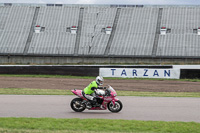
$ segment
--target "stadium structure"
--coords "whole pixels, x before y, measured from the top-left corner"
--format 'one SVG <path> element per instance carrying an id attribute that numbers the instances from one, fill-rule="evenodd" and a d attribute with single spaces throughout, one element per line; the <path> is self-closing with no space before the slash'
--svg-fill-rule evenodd
<path id="1" fill-rule="evenodd" d="M 161 5 L 157 6 L 149 5 L 76 5 L 54 4 L 22 4 L 2 3 L 0 6 L 0 64 L 78 64 L 163 64 L 196 64 L 200 63 L 200 6 L 167 6 Z"/>

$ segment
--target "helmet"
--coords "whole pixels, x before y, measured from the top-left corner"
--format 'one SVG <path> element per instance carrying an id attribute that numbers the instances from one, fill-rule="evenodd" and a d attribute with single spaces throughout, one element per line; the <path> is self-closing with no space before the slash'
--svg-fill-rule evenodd
<path id="1" fill-rule="evenodd" d="M 99 85 L 103 85 L 104 80 L 102 76 L 97 76 L 96 79 L 96 83 Z"/>

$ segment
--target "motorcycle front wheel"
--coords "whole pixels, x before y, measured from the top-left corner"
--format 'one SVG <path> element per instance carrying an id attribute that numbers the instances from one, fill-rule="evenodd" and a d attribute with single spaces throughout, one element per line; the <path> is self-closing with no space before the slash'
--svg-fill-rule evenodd
<path id="1" fill-rule="evenodd" d="M 110 111 L 114 113 L 116 113 L 120 112 L 123 106 L 121 102 L 122 101 L 116 101 L 114 106 L 112 102 L 109 102 L 107 106 L 109 110 Z"/>
<path id="2" fill-rule="evenodd" d="M 71 105 L 70 103 L 72 109 L 76 112 L 81 112 L 85 110 L 86 108 L 84 104 L 82 104 L 83 99 L 79 98 L 75 98 L 71 101 Z"/>

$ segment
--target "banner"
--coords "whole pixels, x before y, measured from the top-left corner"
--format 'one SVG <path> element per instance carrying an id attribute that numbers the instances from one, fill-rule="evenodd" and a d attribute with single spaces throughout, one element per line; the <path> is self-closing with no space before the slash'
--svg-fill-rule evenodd
<path id="1" fill-rule="evenodd" d="M 180 77 L 180 69 L 156 69 L 142 68 L 144 69 L 138 68 L 140 69 L 136 68 L 100 68 L 99 72 L 99 76 L 100 75 L 104 77 L 114 77 L 131 78 L 160 78 L 175 79 L 179 79 Z"/>

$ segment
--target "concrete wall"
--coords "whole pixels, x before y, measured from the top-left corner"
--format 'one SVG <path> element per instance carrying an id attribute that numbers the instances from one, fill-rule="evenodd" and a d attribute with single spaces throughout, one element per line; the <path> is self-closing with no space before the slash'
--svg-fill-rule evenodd
<path id="1" fill-rule="evenodd" d="M 0 64 L 182 64 L 200 64 L 200 59 L 190 58 L 185 59 L 177 58 L 160 58 L 142 57 L 99 57 L 83 57 L 85 56 L 79 57 L 58 57 L 54 56 L 50 57 L 46 57 L 26 56 L 0 56 Z"/>
<path id="2" fill-rule="evenodd" d="M 95 76 L 99 75 L 99 68 L 139 68 L 166 69 L 170 69 L 174 67 L 171 65 L 112 65 L 114 66 L 110 65 L 0 65 L 0 74 L 38 74 L 57 75 L 63 75 L 82 76 Z M 200 78 L 200 69 L 191 68 L 180 68 L 180 78 L 186 78 L 191 79 Z M 195 67 L 198 68 L 199 66 Z"/>
<path id="3" fill-rule="evenodd" d="M 172 66 L 119 66 L 101 65 L 1 65 L 0 68 L 0 74 L 44 74 L 59 75 L 63 75 L 82 76 L 95 76 L 99 75 L 99 68 L 104 68 L 108 67 L 118 68 L 122 67 L 125 68 L 162 68 L 172 68 Z"/>

